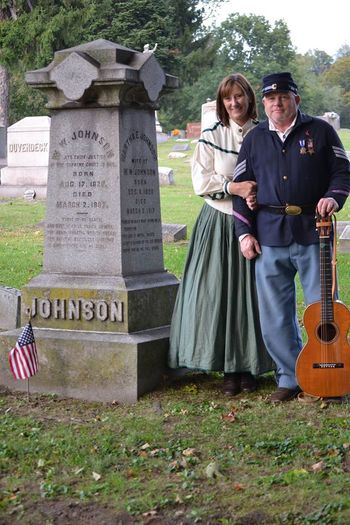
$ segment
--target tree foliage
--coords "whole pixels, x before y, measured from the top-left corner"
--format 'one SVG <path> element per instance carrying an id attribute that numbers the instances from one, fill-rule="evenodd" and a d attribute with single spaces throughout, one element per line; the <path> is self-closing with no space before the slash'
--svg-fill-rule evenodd
<path id="1" fill-rule="evenodd" d="M 201 105 L 209 98 L 214 99 L 218 83 L 223 77 L 236 70 L 245 74 L 259 93 L 262 76 L 274 71 L 290 70 L 296 78 L 302 94 L 304 110 L 314 114 L 322 114 L 328 110 L 348 112 L 349 89 L 349 50 L 347 45 L 340 49 L 335 62 L 322 50 L 313 50 L 303 56 L 295 54 L 287 25 L 281 19 L 272 24 L 262 16 L 233 14 L 217 28 L 204 26 L 204 22 L 209 12 L 215 11 L 224 0 L 105 0 L 0 0 L 0 64 L 6 67 L 10 75 L 10 123 L 29 115 L 45 113 L 45 101 L 41 93 L 27 86 L 23 78 L 26 71 L 43 67 L 50 63 L 56 51 L 101 38 L 141 51 L 146 43 L 152 47 L 157 43 L 156 58 L 165 71 L 178 76 L 180 81 L 180 89 L 162 100 L 158 115 L 161 123 L 165 129 L 184 128 L 189 121 L 200 120 Z"/>
<path id="2" fill-rule="evenodd" d="M 325 52 L 321 50 L 316 49 L 306 53 L 305 57 L 309 59 L 309 70 L 317 76 L 321 75 L 323 73 L 329 69 L 333 61 L 331 56 Z"/>
<path id="3" fill-rule="evenodd" d="M 198 54 L 198 67 L 195 61 L 190 61 L 191 67 L 187 68 L 186 82 L 181 91 L 173 95 L 173 100 L 171 106 L 171 115 L 169 109 L 160 115 L 166 120 L 167 116 L 175 118 L 179 126 L 184 127 L 189 120 L 200 121 L 201 106 L 208 98 L 215 99 L 217 87 L 223 77 L 235 71 L 244 73 L 255 88 L 259 91 L 262 76 L 272 71 L 290 68 L 295 55 L 291 42 L 288 29 L 284 22 L 278 20 L 273 27 L 263 16 L 247 15 L 240 15 L 236 13 L 231 16 L 205 40 Z"/>
<path id="4" fill-rule="evenodd" d="M 324 75 L 323 77 L 327 90 L 331 89 L 334 86 L 338 86 L 341 92 L 341 100 L 340 98 L 338 109 L 333 109 L 341 115 L 341 123 L 343 127 L 350 127 L 350 53 L 342 56 L 335 61 Z"/>
<path id="5" fill-rule="evenodd" d="M 63 49 L 99 38 L 104 38 L 141 51 L 146 43 L 153 46 L 157 42 L 157 58 L 165 71 L 179 75 L 184 79 L 191 75 L 188 70 L 193 68 L 193 64 L 197 64 L 197 75 L 202 69 L 201 49 L 209 37 L 200 35 L 204 13 L 204 5 L 210 1 L 188 0 L 156 0 L 117 0 L 16 0 L 8 1 L 0 0 L 0 63 L 8 67 L 11 77 L 11 103 L 10 116 L 11 122 L 26 115 L 42 113 L 44 104 L 43 98 L 40 93 L 32 94 L 24 81 L 25 70 L 35 69 L 45 66 L 51 61 L 56 50 Z M 212 5 L 218 5 L 222 0 L 213 0 Z"/>

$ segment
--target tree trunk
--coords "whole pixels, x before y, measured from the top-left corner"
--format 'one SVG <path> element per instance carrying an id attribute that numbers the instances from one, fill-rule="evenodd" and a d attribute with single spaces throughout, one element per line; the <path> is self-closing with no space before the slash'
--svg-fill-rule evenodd
<path id="1" fill-rule="evenodd" d="M 7 128 L 8 124 L 8 114 L 9 92 L 9 79 L 7 71 L 4 66 L 0 64 L 0 127 L 3 127 Z"/>

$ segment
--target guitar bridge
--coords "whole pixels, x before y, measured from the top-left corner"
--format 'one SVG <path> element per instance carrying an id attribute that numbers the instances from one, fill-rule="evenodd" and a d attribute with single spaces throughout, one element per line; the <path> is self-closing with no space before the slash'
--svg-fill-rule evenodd
<path id="1" fill-rule="evenodd" d="M 327 362 L 324 362 L 320 363 L 313 363 L 313 368 L 316 369 L 327 369 L 344 368 L 344 363 L 339 362 L 333 363 L 335 362 L 325 363 Z"/>

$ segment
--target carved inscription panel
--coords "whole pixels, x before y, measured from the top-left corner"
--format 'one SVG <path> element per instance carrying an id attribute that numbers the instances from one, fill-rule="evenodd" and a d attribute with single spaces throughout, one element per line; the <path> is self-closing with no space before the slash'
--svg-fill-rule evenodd
<path id="1" fill-rule="evenodd" d="M 130 108 L 119 108 L 114 110 L 100 109 L 68 110 L 58 111 L 52 116 L 48 188 L 48 204 L 44 261 L 44 270 L 56 273 L 65 273 L 116 275 L 131 275 L 163 271 L 163 259 L 159 188 L 154 112 L 149 110 L 144 111 Z"/>
<path id="2" fill-rule="evenodd" d="M 121 181 L 121 229 L 122 251 L 124 264 L 134 273 L 139 272 L 163 270 L 162 232 L 161 225 L 158 167 L 156 144 L 154 112 L 141 112 L 142 119 L 137 110 L 128 110 L 121 120 L 121 133 L 122 137 L 120 151 Z"/>
<path id="3" fill-rule="evenodd" d="M 119 171 L 117 129 L 112 117 L 117 117 L 113 111 L 91 109 L 82 111 L 72 110 L 57 112 L 52 119 L 50 156 L 49 161 L 48 200 L 44 262 L 45 269 L 53 272 L 114 274 L 119 272 L 118 263 L 119 258 L 118 227 L 119 208 L 117 196 L 119 183 Z"/>

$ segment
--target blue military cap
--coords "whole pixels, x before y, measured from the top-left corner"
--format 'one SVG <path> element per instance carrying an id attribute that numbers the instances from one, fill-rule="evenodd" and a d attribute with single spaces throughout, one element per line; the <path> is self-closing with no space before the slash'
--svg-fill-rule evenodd
<path id="1" fill-rule="evenodd" d="M 298 89 L 296 84 L 294 81 L 290 72 L 283 72 L 266 75 L 263 79 L 262 97 L 269 93 L 279 91 L 286 92 L 290 91 L 296 95 L 298 94 Z"/>

